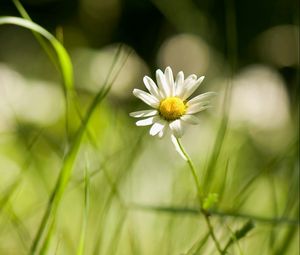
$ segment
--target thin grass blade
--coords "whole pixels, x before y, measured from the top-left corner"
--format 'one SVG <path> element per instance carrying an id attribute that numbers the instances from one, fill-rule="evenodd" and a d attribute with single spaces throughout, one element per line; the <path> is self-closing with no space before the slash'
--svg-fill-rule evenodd
<path id="1" fill-rule="evenodd" d="M 206 234 L 191 247 L 187 253 L 184 254 L 186 255 L 200 255 L 201 250 L 206 243 L 210 235 L 208 232 L 207 234 Z"/>
<path id="2" fill-rule="evenodd" d="M 59 66 L 56 58 L 53 51 L 49 46 L 43 37 L 38 33 L 34 31 L 33 30 L 33 34 L 49 58 L 56 68 L 59 68 Z M 12 0 L 15 6 L 19 12 L 22 17 L 27 20 L 32 21 L 32 20 L 27 12 L 20 2 L 19 0 Z"/>
<path id="3" fill-rule="evenodd" d="M 88 126 L 90 120 L 96 108 L 102 101 L 108 93 L 115 79 L 115 76 L 111 83 L 106 84 L 106 86 L 102 87 L 94 98 L 81 124 L 74 137 L 73 143 L 71 145 L 69 150 L 66 155 L 64 162 L 59 175 L 58 179 L 48 202 L 47 208 L 43 217 L 41 223 L 31 247 L 31 254 L 36 254 L 41 240 L 43 237 L 45 231 L 48 227 L 49 232 L 49 223 L 51 226 L 51 220 L 49 219 L 55 220 L 55 216 L 57 208 L 60 202 L 67 185 L 70 179 L 73 169 L 74 164 L 83 138 Z M 122 47 L 120 46 L 112 66 L 112 69 L 114 69 L 116 64 L 119 59 Z M 121 62 L 121 66 L 116 73 L 116 75 L 118 74 L 125 62 Z M 126 57 L 125 61 L 128 59 Z"/>
<path id="4" fill-rule="evenodd" d="M 87 226 L 88 217 L 89 207 L 89 199 L 90 181 L 87 167 L 85 170 L 85 176 L 84 181 L 85 179 L 84 186 L 84 207 L 82 223 L 80 238 L 79 244 L 77 250 L 77 255 L 82 255 L 86 253 L 84 253 L 85 247 L 86 238 Z"/>
<path id="5" fill-rule="evenodd" d="M 73 69 L 72 65 L 71 60 L 68 53 L 67 52 L 60 42 L 50 33 L 42 27 L 39 25 L 29 20 L 24 19 L 22 18 L 7 16 L 0 18 L 0 25 L 15 25 L 26 28 L 44 37 L 52 46 L 57 55 L 59 66 L 61 70 L 62 77 L 64 82 L 64 86 L 67 91 L 69 91 L 73 90 Z"/>

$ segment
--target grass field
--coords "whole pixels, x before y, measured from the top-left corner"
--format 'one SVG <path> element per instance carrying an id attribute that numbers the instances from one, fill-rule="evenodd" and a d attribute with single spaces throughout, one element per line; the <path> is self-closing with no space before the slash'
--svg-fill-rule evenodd
<path id="1" fill-rule="evenodd" d="M 130 112 L 145 109 L 145 105 L 132 95 L 133 88 L 146 89 L 143 85 L 143 75 L 150 75 L 154 80 L 156 67 L 146 63 L 134 48 L 122 43 L 112 43 L 100 49 L 77 47 L 65 47 L 63 42 L 64 30 L 60 27 L 53 34 L 34 21 L 18 0 L 13 0 L 18 16 L 0 16 L 0 251 L 0 255 L 39 254 L 170 255 L 225 254 L 299 255 L 299 58 L 295 58 L 299 45 L 291 51 L 283 47 L 278 55 L 272 53 L 270 36 L 284 36 L 286 44 L 290 43 L 288 35 L 299 44 L 299 25 L 276 26 L 255 39 L 262 47 L 258 50 L 273 60 L 272 65 L 261 62 L 239 64 L 237 24 L 233 0 L 225 3 L 227 55 L 223 56 L 197 34 L 193 33 L 194 27 L 189 24 L 190 31 L 184 31 L 187 25 L 179 14 L 176 22 L 171 18 L 172 8 L 166 9 L 166 1 L 153 1 L 159 10 L 184 32 L 167 41 L 160 49 L 157 58 L 161 70 L 170 65 L 175 72 L 184 70 L 186 76 L 194 72 L 197 76 L 206 75 L 205 80 L 195 94 L 213 91 L 218 95 L 211 100 L 211 107 L 198 115 L 201 124 L 187 127 L 177 149 L 168 135 L 161 139 L 150 136 L 148 127 L 136 127 L 134 119 L 129 116 Z M 284 66 L 293 72 L 289 80 L 278 70 Z M 186 49 L 186 55 L 175 56 L 182 48 Z M 195 73 L 204 69 L 208 73 Z M 184 160 L 179 153 L 186 155 Z"/>

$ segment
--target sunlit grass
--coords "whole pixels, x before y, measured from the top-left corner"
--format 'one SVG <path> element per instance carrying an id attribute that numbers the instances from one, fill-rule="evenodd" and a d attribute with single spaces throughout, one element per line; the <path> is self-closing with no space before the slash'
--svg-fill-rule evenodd
<path id="1" fill-rule="evenodd" d="M 299 184 L 298 145 L 299 139 L 297 127 L 290 127 L 293 132 L 287 145 L 278 145 L 277 150 L 268 151 L 256 144 L 250 129 L 231 125 L 229 112 L 232 83 L 237 63 L 235 22 L 233 0 L 228 5 L 228 34 L 230 73 L 220 115 L 207 113 L 203 118 L 204 125 L 190 129 L 182 142 L 185 146 L 184 154 L 189 158 L 188 163 L 181 159 L 168 139 L 158 140 L 149 137 L 145 130 L 138 130 L 128 115 L 129 109 L 119 109 L 107 98 L 121 70 L 126 64 L 130 53 L 124 51 L 122 44 L 118 47 L 103 85 L 95 95 L 83 96 L 76 92 L 73 82 L 73 67 L 68 52 L 58 40 L 42 27 L 33 22 L 18 1 L 14 1 L 23 18 L 11 17 L 0 17 L 0 25 L 15 25 L 32 31 L 50 59 L 57 65 L 62 78 L 62 88 L 65 92 L 66 113 L 58 123 L 52 127 L 27 126 L 20 122 L 17 129 L 10 133 L 0 135 L 0 161 L 4 174 L 0 178 L 0 254 L 123 254 L 167 254 L 246 254 L 297 254 L 299 229 Z M 15 169 L 16 175 L 6 176 L 6 169 Z M 219 194 L 214 198 L 208 194 Z"/>

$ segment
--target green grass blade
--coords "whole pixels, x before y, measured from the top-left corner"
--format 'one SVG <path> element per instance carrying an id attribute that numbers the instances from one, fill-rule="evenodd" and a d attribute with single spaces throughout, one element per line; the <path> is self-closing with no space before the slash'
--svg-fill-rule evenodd
<path id="1" fill-rule="evenodd" d="M 50 43 L 57 55 L 58 60 L 65 88 L 68 91 L 73 89 L 73 69 L 72 65 L 71 60 L 67 52 L 60 42 L 50 33 L 42 27 L 32 21 L 21 18 L 15 17 L 5 16 L 7 17 L 1 17 L 0 20 L 0 25 L 9 25 L 7 24 L 15 25 L 26 28 L 44 37 Z"/>
<path id="2" fill-rule="evenodd" d="M 16 190 L 20 183 L 20 178 L 18 178 L 4 191 L 3 192 L 0 196 L 0 214 L 1 212 L 2 211 L 9 201 L 15 190 Z"/>
<path id="3" fill-rule="evenodd" d="M 299 234 L 299 224 L 297 228 L 297 226 L 289 226 L 284 235 L 280 240 L 278 239 L 276 243 L 275 252 L 274 250 L 274 255 L 288 254 L 287 251 L 290 247 L 294 238 L 296 237 L 298 242 Z M 299 200 L 296 200 L 298 201 L 294 203 L 293 208 L 290 208 L 290 210 L 292 217 L 297 217 L 298 221 L 299 219 Z"/>
<path id="4" fill-rule="evenodd" d="M 55 66 L 57 68 L 58 68 L 58 64 L 55 55 L 52 53 L 54 53 L 45 40 L 39 33 L 33 31 L 33 34 L 51 61 Z M 19 12 L 22 17 L 27 20 L 32 21 L 32 20 L 29 15 L 26 11 L 24 7 L 22 5 L 19 0 L 12 0 L 15 6 Z"/>
<path id="5" fill-rule="evenodd" d="M 245 237 L 255 226 L 252 220 L 248 220 L 242 227 L 233 233 L 232 232 L 232 236 L 228 241 L 225 246 L 223 250 L 223 251 L 225 255 L 230 246 L 236 242 L 237 242 L 241 239 Z"/>
<path id="6" fill-rule="evenodd" d="M 42 36 L 38 33 L 34 31 L 32 31 L 34 36 L 45 52 L 51 61 L 53 63 L 57 70 L 61 69 L 62 75 L 64 78 L 64 70 L 63 68 L 59 68 L 59 64 L 55 56 L 55 53 L 43 36 Z M 69 97 L 69 93 L 66 92 L 69 92 L 65 89 L 64 88 L 65 101 L 65 105 L 66 109 L 65 113 L 66 119 L 66 133 L 69 134 L 69 117 L 68 119 L 69 113 L 69 99 L 73 99 L 73 97 Z M 33 21 L 32 20 L 27 12 L 20 2 L 19 0 L 12 0 L 17 9 L 23 18 L 29 21 Z M 63 40 L 63 34 L 62 29 L 58 29 L 57 32 L 57 36 L 61 43 Z"/>
<path id="7" fill-rule="evenodd" d="M 11 223 L 14 228 L 14 230 L 18 236 L 19 239 L 23 247 L 24 251 L 27 251 L 29 247 L 28 246 L 30 239 L 30 235 L 29 231 L 25 225 L 22 218 L 17 215 L 15 211 L 11 202 L 9 201 L 7 205 L 6 211 L 8 215 L 9 219 Z"/>
<path id="8" fill-rule="evenodd" d="M 125 207 L 124 208 L 124 204 L 117 195 L 116 191 L 120 181 L 121 181 L 127 172 L 131 169 L 133 164 L 137 158 L 138 157 L 130 157 L 128 161 L 123 165 L 122 166 L 120 170 L 120 174 L 116 177 L 113 183 L 113 186 L 110 182 L 109 184 L 111 189 L 105 202 L 103 208 L 97 229 L 97 234 L 95 235 L 96 237 L 94 243 L 93 253 L 91 254 L 99 254 L 99 250 L 102 243 L 102 236 L 104 231 L 105 219 L 106 215 L 107 215 L 113 199 L 115 197 L 117 198 L 119 203 L 123 208 L 127 210 L 127 206 Z M 130 155 L 136 155 L 140 153 L 144 135 L 144 132 L 143 134 L 139 136 L 135 143 L 133 144 L 131 149 L 129 151 L 126 146 L 126 152 Z M 102 172 L 105 167 L 105 163 L 103 164 L 102 165 Z"/>
<path id="9" fill-rule="evenodd" d="M 200 213 L 200 209 L 198 208 L 180 207 L 164 206 L 156 206 L 146 205 L 136 204 L 132 204 L 130 207 L 131 209 L 144 210 L 156 212 L 161 212 L 179 214 L 198 214 Z"/>
<path id="10" fill-rule="evenodd" d="M 42 219 L 41 223 L 31 247 L 31 254 L 36 254 L 38 247 L 43 236 L 45 231 L 51 223 L 50 218 L 55 218 L 56 211 L 59 204 L 62 196 L 65 190 L 71 176 L 76 157 L 78 153 L 81 143 L 88 126 L 90 120 L 96 108 L 102 101 L 108 93 L 115 79 L 115 76 L 114 79 L 100 90 L 94 98 L 81 124 L 74 137 L 73 143 L 71 145 L 69 150 L 66 155 L 64 162 L 59 175 L 58 179 L 48 202 L 47 208 Z M 120 56 L 121 50 L 121 46 L 120 46 L 112 66 L 113 70 Z M 122 62 L 121 66 L 116 73 L 116 75 L 118 74 L 125 62 Z M 126 57 L 125 61 L 128 59 Z"/>
<path id="11" fill-rule="evenodd" d="M 228 178 L 229 167 L 230 163 L 229 158 L 226 163 L 224 177 L 222 178 L 222 182 L 219 188 L 217 194 L 218 192 L 219 197 L 219 201 L 223 201 L 222 200 L 225 194 L 226 186 Z"/>
<path id="12" fill-rule="evenodd" d="M 117 222 L 116 227 L 113 234 L 110 242 L 108 246 L 109 247 L 108 250 L 109 252 L 106 254 L 115 255 L 117 252 L 120 240 L 122 235 L 122 231 L 124 226 L 127 214 L 126 210 L 120 217 L 119 221 Z"/>
<path id="13" fill-rule="evenodd" d="M 228 117 L 225 115 L 221 121 L 219 128 L 217 132 L 217 136 L 215 140 L 212 152 L 212 154 L 208 162 L 208 164 L 205 170 L 204 183 L 204 190 L 210 191 L 209 190 L 211 186 L 217 163 L 224 141 L 227 130 L 228 124 Z"/>
<path id="14" fill-rule="evenodd" d="M 84 253 L 86 237 L 87 227 L 87 223 L 89 208 L 89 197 L 90 183 L 88 170 L 86 167 L 85 172 L 85 176 L 84 181 L 85 179 L 84 186 L 84 208 L 82 225 L 81 230 L 80 239 L 77 251 L 77 255 L 83 255 Z"/>
<path id="15" fill-rule="evenodd" d="M 234 212 L 225 212 L 212 210 L 208 210 L 208 213 L 212 216 L 214 216 L 222 218 L 227 218 L 246 219 L 251 220 L 262 223 L 269 224 L 278 224 L 295 225 L 293 226 L 299 225 L 299 220 L 295 219 L 285 218 L 282 217 L 278 218 L 270 218 L 245 214 Z M 130 207 L 131 209 L 151 211 L 156 212 L 169 213 L 181 215 L 185 214 L 188 215 L 200 215 L 201 213 L 200 209 L 198 208 L 183 207 L 167 206 L 155 206 L 135 204 L 132 204 Z"/>
<path id="16" fill-rule="evenodd" d="M 202 254 L 200 252 L 203 247 L 206 243 L 210 235 L 208 232 L 207 234 L 194 244 L 185 255 L 198 255 Z"/>
<path id="17" fill-rule="evenodd" d="M 55 221 L 52 221 L 51 226 L 50 225 L 49 230 L 46 237 L 40 252 L 40 255 L 44 255 L 47 254 L 48 250 L 49 247 L 52 239 L 53 234 L 55 230 Z"/>
<path id="18" fill-rule="evenodd" d="M 297 234 L 297 228 L 295 227 L 293 228 L 289 228 L 287 232 L 285 234 L 278 246 L 274 253 L 274 255 L 277 255 L 288 254 L 287 251 L 289 248 L 292 242 L 291 240 L 296 237 L 298 240 L 299 236 Z"/>

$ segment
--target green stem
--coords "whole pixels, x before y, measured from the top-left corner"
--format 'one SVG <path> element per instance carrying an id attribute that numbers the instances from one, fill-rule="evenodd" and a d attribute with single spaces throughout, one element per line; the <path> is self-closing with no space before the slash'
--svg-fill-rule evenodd
<path id="1" fill-rule="evenodd" d="M 210 216 L 206 211 L 202 210 L 202 212 L 204 216 L 205 220 L 209 230 L 209 232 L 213 240 L 218 251 L 221 255 L 225 254 L 221 247 L 221 246 L 214 232 L 214 230 L 210 220 Z"/>
<path id="2" fill-rule="evenodd" d="M 215 235 L 213 227 L 210 220 L 210 216 L 208 212 L 204 209 L 202 208 L 203 202 L 202 204 L 203 196 L 202 189 L 193 163 L 190 157 L 187 152 L 186 152 L 179 139 L 177 137 L 176 139 L 178 144 L 181 151 L 185 157 L 191 171 L 194 181 L 196 185 L 198 196 L 199 205 L 202 213 L 204 217 L 209 230 L 209 233 L 214 242 L 217 249 L 220 254 L 224 254 L 224 253 L 218 240 Z"/>
<path id="3" fill-rule="evenodd" d="M 183 154 L 186 158 L 194 180 L 197 188 L 198 198 L 201 209 L 202 207 L 202 202 L 203 196 L 201 187 L 198 176 L 197 175 L 194 165 L 190 157 L 187 152 L 186 152 L 179 139 L 177 137 L 176 139 L 177 141 L 180 149 Z"/>

